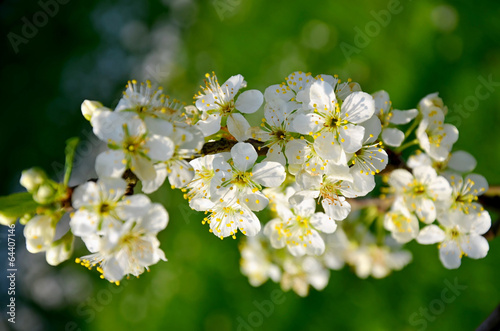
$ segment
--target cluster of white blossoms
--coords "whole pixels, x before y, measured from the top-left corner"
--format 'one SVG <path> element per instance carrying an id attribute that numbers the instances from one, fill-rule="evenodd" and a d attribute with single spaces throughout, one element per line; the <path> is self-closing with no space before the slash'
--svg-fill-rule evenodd
<path id="1" fill-rule="evenodd" d="M 389 183 L 394 191 L 394 202 L 390 211 L 386 214 L 384 224 L 397 242 L 406 243 L 414 239 L 421 244 L 439 244 L 439 257 L 445 267 L 451 269 L 458 268 L 464 255 L 474 259 L 485 258 L 489 249 L 488 241 L 482 236 L 491 228 L 491 219 L 489 213 L 478 202 L 478 197 L 488 191 L 488 184 L 485 178 L 478 174 L 471 173 L 477 164 L 472 155 L 464 151 L 450 152 L 458 137 L 458 130 L 453 125 L 444 123 L 447 108 L 437 94 L 431 94 L 422 99 L 419 104 L 421 120 L 416 131 L 417 141 L 421 149 L 409 158 L 408 165 L 410 169 L 396 169 L 389 175 Z"/>
<path id="2" fill-rule="evenodd" d="M 380 90 L 372 95 L 362 91 L 360 85 L 350 80 L 343 82 L 336 76 L 294 72 L 283 83 L 270 86 L 263 92 L 248 88 L 242 75 L 234 75 L 220 85 L 215 74 L 207 74 L 204 87 L 194 97 L 194 105 L 187 105 L 169 97 L 149 83 L 129 82 L 117 106 L 112 110 L 95 101 L 83 101 L 82 113 L 92 126 L 94 134 L 108 146 L 95 161 L 96 178 L 72 188 L 67 185 L 71 171 L 71 156 L 63 184 L 54 182 L 38 169 L 25 170 L 20 182 L 29 191 L 22 202 L 30 211 L 20 213 L 29 252 L 45 252 L 49 264 L 57 265 L 72 256 L 74 236 L 81 238 L 90 253 L 75 260 L 89 269 L 96 268 L 103 278 L 116 283 L 128 275 L 138 276 L 165 257 L 157 236 L 167 225 L 170 216 L 160 203 L 153 203 L 147 195 L 156 191 L 167 181 L 169 187 L 181 189 L 191 209 L 205 213 L 202 221 L 217 238 L 235 237 L 239 231 L 246 237 L 241 245 L 241 270 L 255 287 L 270 279 L 280 283 L 284 290 L 292 289 L 304 297 L 311 286 L 320 291 L 328 284 L 330 272 L 349 265 L 359 277 L 384 277 L 409 263 L 413 256 L 401 246 L 414 239 L 421 244 L 439 244 L 439 254 L 445 268 L 458 268 L 463 254 L 475 259 L 486 256 L 489 245 L 483 236 L 491 226 L 490 214 L 478 203 L 478 197 L 489 189 L 484 177 L 470 173 L 475 167 L 475 159 L 464 151 L 450 152 L 458 137 L 457 128 L 444 122 L 447 109 L 437 94 L 431 94 L 420 101 L 418 108 L 405 110 L 393 109 L 388 93 Z M 70 214 L 69 231 L 56 240 L 56 226 L 65 214 Z M 263 108 L 262 120 L 252 126 L 248 115 L 255 113 Z M 0 212 L 2 224 L 12 224 L 18 218 Z M 407 148 L 421 147 L 409 156 Z M 390 187 L 374 188 L 380 183 L 388 183 Z"/>

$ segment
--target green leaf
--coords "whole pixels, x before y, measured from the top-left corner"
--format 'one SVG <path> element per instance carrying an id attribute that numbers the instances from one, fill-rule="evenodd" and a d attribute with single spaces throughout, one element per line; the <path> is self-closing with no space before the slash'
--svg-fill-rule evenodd
<path id="1" fill-rule="evenodd" d="M 65 171 L 63 184 L 67 187 L 72 172 L 74 159 L 76 148 L 80 140 L 78 137 L 69 138 L 66 142 L 65 155 L 66 153 L 65 164 Z"/>
<path id="2" fill-rule="evenodd" d="M 24 192 L 20 193 L 16 193 L 6 196 L 0 197 L 0 214 L 5 217 L 12 218 L 17 218 L 23 216 L 28 213 L 34 213 L 39 205 L 39 204 L 34 201 L 31 194 L 28 192 Z"/>

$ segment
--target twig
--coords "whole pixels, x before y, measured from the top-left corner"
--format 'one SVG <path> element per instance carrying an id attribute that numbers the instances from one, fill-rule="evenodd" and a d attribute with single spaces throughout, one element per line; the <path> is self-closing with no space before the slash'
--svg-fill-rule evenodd
<path id="1" fill-rule="evenodd" d="M 498 305 L 493 311 L 476 330 L 477 331 L 489 331 L 500 330 L 500 305 Z"/>

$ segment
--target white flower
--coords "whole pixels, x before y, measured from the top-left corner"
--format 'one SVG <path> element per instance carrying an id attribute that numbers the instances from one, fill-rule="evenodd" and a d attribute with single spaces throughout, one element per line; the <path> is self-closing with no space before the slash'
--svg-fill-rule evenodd
<path id="1" fill-rule="evenodd" d="M 100 102 L 97 101 L 85 100 L 84 101 L 81 106 L 81 110 L 82 114 L 86 120 L 90 121 L 92 117 L 96 110 L 97 110 L 104 107 L 103 106 Z"/>
<path id="2" fill-rule="evenodd" d="M 115 110 L 116 111 L 129 111 L 134 112 L 144 121 L 149 133 L 157 135 L 168 136 L 172 133 L 174 121 L 181 121 L 186 118 L 182 111 L 183 105 L 179 101 L 163 94 L 163 90 L 161 86 L 157 90 L 153 88 L 150 81 L 139 84 L 134 80 L 128 82 L 126 89 Z"/>
<path id="3" fill-rule="evenodd" d="M 39 186 L 44 183 L 47 179 L 47 177 L 44 171 L 40 169 L 36 168 L 29 168 L 31 169 L 24 170 L 22 173 L 20 180 L 20 184 L 28 190 L 26 191 L 32 192 L 32 193 L 36 191 Z"/>
<path id="4" fill-rule="evenodd" d="M 102 273 L 102 277 L 112 282 L 118 282 L 125 276 L 130 274 L 138 277 L 145 269 L 161 260 L 166 261 L 165 255 L 159 247 L 160 243 L 156 237 L 157 233 L 165 228 L 168 222 L 168 215 L 164 207 L 159 204 L 151 204 L 145 214 L 137 218 L 127 220 L 117 231 L 118 237 L 116 241 L 109 241 L 109 237 L 105 236 L 94 236 L 83 238 L 90 251 L 95 253 L 75 260 L 90 268 L 98 265 L 97 270 Z"/>
<path id="5" fill-rule="evenodd" d="M 155 163 L 168 160 L 172 157 L 175 148 L 174 144 L 170 138 L 158 135 L 147 135 L 146 127 L 142 121 L 130 112 L 97 111 L 92 118 L 91 122 L 93 127 L 94 133 L 102 140 L 106 142 L 111 149 L 100 154 L 96 160 L 96 172 L 101 177 L 121 177 L 126 169 L 132 170 L 140 180 L 153 180 L 156 176 Z"/>
<path id="6" fill-rule="evenodd" d="M 450 154 L 448 158 L 440 162 L 433 159 L 428 155 L 419 150 L 417 150 L 416 154 L 410 156 L 407 163 L 410 168 L 414 168 L 419 166 L 426 165 L 431 166 L 439 172 L 450 170 L 455 172 L 464 173 L 473 171 L 477 164 L 475 158 L 469 153 L 465 151 L 456 151 Z"/>
<path id="7" fill-rule="evenodd" d="M 420 244 L 432 244 L 439 243 L 439 251 L 440 259 L 444 266 L 449 269 L 457 269 L 461 264 L 461 257 L 465 255 L 471 258 L 476 259 L 484 258 L 487 254 L 489 249 L 488 241 L 481 235 L 487 232 L 491 225 L 491 219 L 489 213 L 485 211 L 475 214 L 463 214 L 460 210 L 440 215 L 439 222 L 444 228 L 444 231 L 436 225 L 429 225 L 421 230 L 417 240 Z"/>
<path id="8" fill-rule="evenodd" d="M 258 156 L 252 144 L 240 142 L 233 146 L 231 150 L 231 159 L 230 163 L 226 162 L 223 156 L 219 156 L 214 159 L 213 164 L 215 175 L 213 179 L 217 185 L 211 184 L 211 195 L 212 201 L 226 201 L 238 200 L 238 203 L 244 204 L 254 211 L 259 211 L 266 207 L 268 203 L 268 199 L 260 191 L 263 187 L 276 187 L 281 185 L 286 177 L 285 169 L 280 163 L 269 161 L 264 161 L 255 165 Z"/>
<path id="9" fill-rule="evenodd" d="M 482 212 L 485 209 L 477 202 L 478 196 L 484 194 L 488 189 L 488 184 L 486 180 L 483 176 L 476 174 L 469 174 L 464 179 L 460 176 L 456 174 L 446 174 L 445 176 L 448 180 L 452 188 L 451 204 L 450 207 L 453 210 L 457 210 L 465 214 Z"/>
<path id="10" fill-rule="evenodd" d="M 298 191 L 290 198 L 292 202 L 297 203 L 306 198 L 320 198 L 321 202 L 326 214 L 334 220 L 339 221 L 343 220 L 347 217 L 351 210 L 350 204 L 346 201 L 345 197 L 354 198 L 358 196 L 358 192 L 354 190 L 352 182 L 352 177 L 349 173 L 349 169 L 345 166 L 340 166 L 328 163 L 325 171 L 325 175 L 321 176 L 317 176 L 303 175 L 303 182 L 304 190 Z"/>
<path id="11" fill-rule="evenodd" d="M 387 212 L 384 218 L 384 226 L 387 230 L 391 232 L 392 237 L 399 243 L 406 243 L 417 237 L 419 232 L 419 223 L 417 218 L 413 214 L 409 212 L 401 198 L 395 200 L 391 211 Z"/>
<path id="12" fill-rule="evenodd" d="M 453 145 L 458 140 L 458 131 L 456 127 L 450 124 L 444 124 L 444 114 L 442 110 L 436 107 L 435 107 L 423 118 L 418 127 L 416 133 L 420 146 L 429 156 L 437 161 L 442 161 L 446 160 Z"/>
<path id="13" fill-rule="evenodd" d="M 189 158 L 200 151 L 204 142 L 203 134 L 195 127 L 186 127 L 184 128 L 176 127 L 173 133 L 170 137 L 175 144 L 175 148 L 172 157 L 168 160 L 155 165 L 156 177 L 152 180 L 147 180 L 143 181 L 142 189 L 144 193 L 151 193 L 157 190 L 164 182 L 167 177 L 172 188 L 181 188 L 187 186 L 194 176 L 194 171 L 191 165 L 185 159 Z"/>
<path id="14" fill-rule="evenodd" d="M 73 252 L 74 235 L 70 232 L 67 232 L 63 237 L 53 243 L 46 251 L 46 259 L 47 263 L 53 266 L 59 265 L 61 263 L 69 259 Z"/>
<path id="15" fill-rule="evenodd" d="M 283 262 L 283 273 L 281 281 L 281 288 L 286 291 L 292 289 L 300 296 L 304 297 L 308 295 L 310 285 L 314 287 L 315 289 L 320 290 L 324 289 L 328 283 L 330 273 L 319 260 L 318 258 L 311 256 L 307 256 L 300 258 L 290 257 L 285 258 Z"/>
<path id="16" fill-rule="evenodd" d="M 247 114 L 254 113 L 259 109 L 263 101 L 263 96 L 261 92 L 257 90 L 249 90 L 240 94 L 235 101 L 235 97 L 241 88 L 247 87 L 242 75 L 237 75 L 230 77 L 221 87 L 214 73 L 212 76 L 206 74 L 207 79 L 206 86 L 200 94 L 196 96 L 196 107 L 203 112 L 202 120 L 196 124 L 207 137 L 220 131 L 222 119 L 226 119 L 228 131 L 239 141 L 243 141 L 247 139 L 247 130 L 251 127 L 243 115 L 235 111 Z"/>
<path id="17" fill-rule="evenodd" d="M 349 161 L 350 169 L 349 171 L 353 178 L 353 185 L 356 190 L 360 192 L 359 196 L 365 195 L 372 191 L 375 186 L 375 180 L 374 176 L 382 171 L 388 165 L 388 157 L 387 153 L 382 146 L 382 142 L 375 143 L 375 142 L 381 131 L 380 122 L 376 116 L 373 116 L 372 118 L 362 124 L 365 128 L 365 135 L 363 145 L 356 153 L 346 155 Z"/>
<path id="18" fill-rule="evenodd" d="M 412 258 L 411 252 L 406 251 L 393 251 L 387 246 L 380 246 L 373 244 L 364 245 L 349 253 L 348 260 L 351 265 L 353 265 L 355 272 L 359 278 L 366 278 L 370 275 L 375 278 L 384 278 L 393 270 L 400 270 L 410 262 Z"/>
<path id="19" fill-rule="evenodd" d="M 441 110 L 446 115 L 448 111 L 448 109 L 444 104 L 443 100 L 439 97 L 437 92 L 429 94 L 428 95 L 421 99 L 418 106 L 420 110 L 424 116 L 428 116 L 430 112 L 437 108 Z"/>
<path id="20" fill-rule="evenodd" d="M 325 265 L 329 268 L 334 270 L 338 270 L 342 269 L 345 264 L 345 255 L 351 244 L 345 233 L 341 227 L 340 227 L 333 233 L 325 236 L 325 252 L 322 256 Z"/>
<path id="21" fill-rule="evenodd" d="M 58 221 L 50 216 L 44 215 L 35 215 L 26 225 L 24 229 L 24 235 L 26 239 L 26 243 L 27 249 L 30 253 L 36 253 L 44 251 L 48 249 L 52 244 L 54 240 L 56 224 Z"/>
<path id="22" fill-rule="evenodd" d="M 256 127 L 250 128 L 248 133 L 251 138 L 264 142 L 264 146 L 268 147 L 268 149 L 266 161 L 275 161 L 285 166 L 286 162 L 285 154 L 290 142 L 294 140 L 291 124 L 291 119 L 290 110 L 286 108 L 286 102 L 280 99 L 274 99 L 274 106 L 269 106 L 270 102 L 266 103 L 266 108 L 264 112 L 264 118 L 260 127 Z"/>
<path id="23" fill-rule="evenodd" d="M 203 200 L 209 201 L 211 197 L 210 192 L 211 190 L 212 180 L 215 174 L 213 167 L 213 161 L 216 155 L 206 155 L 206 156 L 194 159 L 190 163 L 194 170 L 194 178 L 188 183 L 187 190 L 182 191 L 189 191 L 184 195 L 184 199 L 188 199 L 190 207 L 196 210 L 207 210 L 205 209 L 198 209 L 197 205 L 202 204 Z"/>
<path id="24" fill-rule="evenodd" d="M 404 133 L 400 130 L 394 127 L 394 125 L 403 125 L 408 123 L 418 115 L 418 109 L 402 110 L 392 109 L 392 103 L 389 98 L 389 95 L 386 91 L 383 90 L 376 92 L 372 95 L 375 101 L 375 112 L 380 119 L 383 127 L 382 134 L 382 139 L 386 145 L 396 147 L 400 146 L 404 139 Z"/>
<path id="25" fill-rule="evenodd" d="M 409 210 L 415 212 L 421 221 L 429 224 L 433 222 L 436 218 L 437 213 L 436 208 L 435 201 L 445 201 L 451 197 L 451 188 L 447 180 L 441 176 L 437 176 L 436 171 L 432 168 L 428 166 L 422 166 L 413 169 L 413 176 L 409 171 L 402 169 L 393 170 L 389 178 L 389 184 L 396 189 L 396 194 L 402 196 L 404 203 Z"/>
<path id="26" fill-rule="evenodd" d="M 208 223 L 210 227 L 210 232 L 211 232 L 222 240 L 224 237 L 232 236 L 234 240 L 238 230 L 247 236 L 254 236 L 260 231 L 261 227 L 260 221 L 254 213 L 244 204 L 240 204 L 236 201 L 232 200 L 219 203 L 207 204 L 207 210 L 212 213 L 204 219 L 203 224 Z"/>
<path id="27" fill-rule="evenodd" d="M 362 145 L 365 130 L 363 126 L 357 125 L 369 119 L 374 113 L 374 100 L 369 94 L 362 92 L 355 92 L 349 95 L 340 106 L 335 95 L 334 90 L 331 85 L 323 81 L 317 81 L 312 84 L 309 90 L 309 101 L 308 108 L 314 112 L 303 114 L 298 114 L 295 118 L 293 124 L 296 131 L 302 134 L 307 134 L 314 137 L 314 147 L 317 153 L 324 159 L 339 163 L 344 151 L 348 153 L 353 153 L 360 149 Z"/>
<path id="28" fill-rule="evenodd" d="M 281 272 L 278 266 L 271 261 L 269 252 L 263 245 L 261 236 L 255 236 L 253 237 L 248 237 L 240 246 L 241 257 L 240 264 L 241 272 L 249 278 L 249 281 L 252 286 L 260 286 L 270 278 L 276 283 L 281 277 Z"/>
<path id="29" fill-rule="evenodd" d="M 96 234 L 102 234 L 111 231 L 117 230 L 124 220 L 135 218 L 142 214 L 149 208 L 150 202 L 149 198 L 143 195 L 135 195 L 124 198 L 125 191 L 127 186 L 126 182 L 120 178 L 102 178 L 95 182 L 88 182 L 77 187 L 72 194 L 72 205 L 76 210 L 71 219 L 70 224 L 73 234 L 84 237 Z"/>
<path id="30" fill-rule="evenodd" d="M 296 256 L 311 255 L 321 255 L 325 249 L 325 244 L 323 238 L 319 235 L 318 231 L 326 233 L 333 233 L 337 226 L 334 220 L 321 212 L 315 213 L 316 203 L 315 199 L 303 199 L 300 203 L 293 205 L 291 209 L 281 208 L 277 209 L 280 218 L 274 219 L 267 223 L 264 229 L 264 234 L 269 237 L 271 244 L 274 248 L 282 248 L 286 246 L 292 255 Z"/>

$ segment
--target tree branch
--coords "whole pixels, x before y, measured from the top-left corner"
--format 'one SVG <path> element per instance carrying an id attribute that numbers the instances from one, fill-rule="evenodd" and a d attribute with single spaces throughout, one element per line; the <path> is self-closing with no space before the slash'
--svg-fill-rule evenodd
<path id="1" fill-rule="evenodd" d="M 500 305 L 498 305 L 493 311 L 486 319 L 476 330 L 477 331 L 489 331 L 500 330 Z"/>
<path id="2" fill-rule="evenodd" d="M 232 147 L 239 142 L 235 140 L 231 140 L 224 138 L 216 141 L 205 143 L 201 151 L 201 155 L 207 155 L 225 152 L 230 152 Z M 267 154 L 268 148 L 264 146 L 264 143 L 254 139 L 249 139 L 244 142 L 251 144 L 256 150 L 259 156 L 263 156 Z"/>

